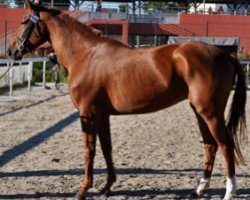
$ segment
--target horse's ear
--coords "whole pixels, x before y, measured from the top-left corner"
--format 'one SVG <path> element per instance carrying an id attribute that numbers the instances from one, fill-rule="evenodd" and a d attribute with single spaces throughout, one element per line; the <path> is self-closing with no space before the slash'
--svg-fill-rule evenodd
<path id="1" fill-rule="evenodd" d="M 37 5 L 41 5 L 42 4 L 42 0 L 34 0 L 34 4 Z"/>
<path id="2" fill-rule="evenodd" d="M 102 31 L 99 30 L 92 27 L 90 27 L 90 28 L 94 34 L 99 35 L 97 36 L 102 36 L 103 35 Z"/>
<path id="3" fill-rule="evenodd" d="M 41 0 L 35 0 L 33 4 L 30 0 L 25 0 L 26 9 L 27 8 L 31 10 L 36 10 L 36 5 L 38 5 L 36 2 Z"/>

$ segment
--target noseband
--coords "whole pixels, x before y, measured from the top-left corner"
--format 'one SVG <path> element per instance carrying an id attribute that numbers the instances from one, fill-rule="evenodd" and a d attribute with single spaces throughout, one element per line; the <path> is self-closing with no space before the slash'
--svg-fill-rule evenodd
<path id="1" fill-rule="evenodd" d="M 40 39 L 40 27 L 38 25 L 39 19 L 40 21 L 39 13 L 31 15 L 29 15 L 29 18 L 20 24 L 24 24 L 28 23 L 28 24 L 21 38 L 17 37 L 17 42 L 18 46 L 17 47 L 20 52 L 22 52 L 25 48 L 27 51 L 31 50 L 30 42 L 28 41 L 32 32 L 36 29 L 37 30 L 37 34 L 39 37 Z"/>

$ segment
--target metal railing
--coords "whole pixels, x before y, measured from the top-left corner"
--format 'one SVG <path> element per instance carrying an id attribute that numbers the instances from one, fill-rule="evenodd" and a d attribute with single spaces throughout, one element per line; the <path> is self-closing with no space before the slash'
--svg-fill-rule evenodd
<path id="1" fill-rule="evenodd" d="M 178 22 L 178 15 L 177 13 L 173 13 L 169 14 L 168 13 L 164 14 L 159 14 L 161 13 L 155 14 L 130 14 L 123 12 L 88 12 L 78 17 L 78 20 L 81 22 L 86 22 L 91 19 L 110 20 L 127 20 L 132 23 L 166 23 L 177 24 Z"/>
<path id="2" fill-rule="evenodd" d="M 93 19 L 103 19 L 107 20 L 114 19 L 124 20 L 128 19 L 127 13 L 123 13 L 111 12 L 89 12 L 85 15 L 87 15 L 87 18 L 85 18 L 86 20 Z"/>
<path id="3" fill-rule="evenodd" d="M 164 23 L 177 24 L 178 22 L 178 14 L 176 13 L 160 13 L 156 14 L 157 13 L 153 14 L 133 14 L 129 15 L 129 22 L 134 23 Z"/>
<path id="4" fill-rule="evenodd" d="M 9 59 L 0 59 L 0 76 L 8 70 L 8 74 L 7 72 L 5 76 L 3 76 L 1 81 L 4 83 L 5 80 L 5 86 L 9 86 L 9 95 L 12 96 L 13 94 L 13 85 L 18 83 L 22 83 L 25 81 L 29 82 L 28 83 L 28 91 L 31 91 L 31 85 L 33 70 L 33 63 L 36 62 L 43 62 L 43 86 L 45 86 L 46 67 L 46 63 L 49 59 L 45 57 L 41 57 L 37 58 L 25 58 L 19 61 L 16 61 L 14 65 L 13 64 L 13 60 Z M 14 75 L 13 71 L 15 70 L 16 72 L 16 76 L 20 78 L 14 82 Z M 24 69 L 24 66 L 28 66 L 26 67 Z M 26 69 L 28 71 L 23 71 Z"/>

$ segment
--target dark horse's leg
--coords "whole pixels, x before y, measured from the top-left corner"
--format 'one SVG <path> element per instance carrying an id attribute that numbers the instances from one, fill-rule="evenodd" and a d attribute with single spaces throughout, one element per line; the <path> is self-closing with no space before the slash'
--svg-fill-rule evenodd
<path id="1" fill-rule="evenodd" d="M 101 146 L 102 151 L 106 162 L 107 168 L 108 177 L 107 178 L 107 182 L 105 186 L 101 191 L 101 193 L 105 193 L 103 194 L 108 195 L 110 194 L 110 189 L 113 184 L 116 180 L 116 174 L 115 174 L 113 162 L 112 157 L 112 144 L 110 130 L 110 124 L 109 115 L 103 114 L 101 114 L 98 120 L 97 130 L 97 134 L 98 134 Z"/>
<path id="2" fill-rule="evenodd" d="M 85 163 L 85 174 L 82 186 L 78 190 L 76 199 L 78 200 L 82 200 L 84 199 L 88 189 L 92 187 L 93 181 L 93 169 L 95 153 L 96 143 L 96 121 L 95 117 L 83 116 L 80 117 L 81 121 L 83 138 L 83 147 Z"/>
<path id="3" fill-rule="evenodd" d="M 209 129 L 205 122 L 202 118 L 196 111 L 192 105 L 191 106 L 195 113 L 196 117 L 198 121 L 199 128 L 203 139 L 205 153 L 204 172 L 202 179 L 200 181 L 199 185 L 196 190 L 196 192 L 195 192 L 197 196 L 201 196 L 202 195 L 204 190 L 209 187 L 211 175 L 212 175 L 213 168 L 215 159 L 216 153 L 218 149 L 218 146 Z"/>

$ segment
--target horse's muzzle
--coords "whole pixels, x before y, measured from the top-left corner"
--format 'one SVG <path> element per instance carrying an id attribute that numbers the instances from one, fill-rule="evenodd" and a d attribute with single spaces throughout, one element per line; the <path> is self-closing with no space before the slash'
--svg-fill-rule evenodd
<path id="1" fill-rule="evenodd" d="M 8 54 L 9 58 L 11 58 L 15 60 L 21 60 L 23 56 L 22 52 L 20 50 L 16 49 L 14 50 L 8 49 L 7 52 L 7 56 Z"/>

